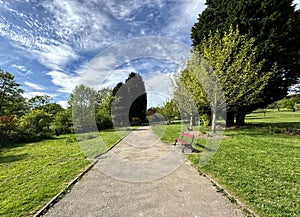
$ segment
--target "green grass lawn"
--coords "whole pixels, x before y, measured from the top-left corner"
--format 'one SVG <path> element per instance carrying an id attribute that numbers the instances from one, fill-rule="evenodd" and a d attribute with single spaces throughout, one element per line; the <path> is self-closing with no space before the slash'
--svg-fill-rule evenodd
<path id="1" fill-rule="evenodd" d="M 223 139 L 217 152 L 209 164 L 198 169 L 208 174 L 216 180 L 230 192 L 256 212 L 262 216 L 300 216 L 300 138 L 299 134 L 300 126 L 300 112 L 290 112 L 284 111 L 280 112 L 274 111 L 270 111 L 265 114 L 262 112 L 255 112 L 247 116 L 247 126 L 240 128 L 233 128 L 225 131 L 225 135 L 230 137 Z M 175 138 L 178 134 L 180 126 L 170 125 L 166 131 L 167 133 L 162 139 L 171 143 L 170 138 Z M 197 167 L 201 153 L 187 156 L 194 164 Z"/>
<path id="2" fill-rule="evenodd" d="M 66 185 L 82 171 L 90 162 L 84 155 L 87 154 L 91 157 L 95 156 L 105 151 L 119 140 L 122 135 L 124 136 L 127 132 L 123 130 L 120 134 L 116 134 L 112 129 L 100 132 L 101 137 L 91 138 L 87 137 L 87 139 L 81 143 L 76 142 L 75 135 L 63 135 L 53 139 L 34 143 L 24 144 L 19 144 L 7 146 L 0 146 L 0 216 L 26 216 L 33 215 L 42 207 L 54 196 L 66 187 Z M 92 150 L 84 154 L 81 147 L 97 147 Z M 91 146 L 91 144 L 95 144 L 101 140 L 103 145 L 97 145 Z"/>

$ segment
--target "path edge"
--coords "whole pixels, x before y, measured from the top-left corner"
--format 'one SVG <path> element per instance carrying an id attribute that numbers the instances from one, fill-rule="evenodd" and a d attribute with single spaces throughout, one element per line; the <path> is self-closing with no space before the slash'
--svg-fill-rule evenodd
<path id="1" fill-rule="evenodd" d="M 90 170 L 91 170 L 94 165 L 98 162 L 98 158 L 107 153 L 111 150 L 124 139 L 127 135 L 133 131 L 134 130 L 130 130 L 128 133 L 121 138 L 113 145 L 108 149 L 102 153 L 96 156 L 91 160 L 92 162 L 78 175 L 61 191 L 57 194 L 45 205 L 35 214 L 34 213 L 34 217 L 39 217 L 44 215 L 55 203 L 59 202 L 60 199 L 71 190 L 74 185 Z"/>
<path id="2" fill-rule="evenodd" d="M 39 217 L 44 215 L 51 207 L 52 206 L 60 200 L 65 194 L 69 192 L 76 183 L 98 162 L 98 160 L 93 160 L 85 169 L 70 182 L 64 189 L 57 194 L 45 205 L 33 216 L 35 217 Z"/>
<path id="3" fill-rule="evenodd" d="M 214 186 L 219 194 L 220 193 L 224 195 L 231 203 L 235 204 L 240 207 L 242 211 L 246 214 L 247 217 L 260 217 L 259 215 L 242 202 L 235 196 L 227 190 L 213 178 L 209 175 L 201 170 L 202 169 L 198 167 L 188 160 L 191 165 L 192 166 L 198 171 L 199 175 L 204 177 L 213 184 L 213 188 Z"/>

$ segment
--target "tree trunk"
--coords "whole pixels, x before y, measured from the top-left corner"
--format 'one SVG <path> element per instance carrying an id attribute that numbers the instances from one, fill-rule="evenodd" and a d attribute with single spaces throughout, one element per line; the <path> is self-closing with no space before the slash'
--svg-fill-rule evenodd
<path id="1" fill-rule="evenodd" d="M 231 112 L 227 112 L 226 117 L 226 127 L 229 127 L 234 126 L 234 114 Z"/>
<path id="2" fill-rule="evenodd" d="M 196 119 L 196 115 L 192 114 L 190 114 L 190 126 L 193 127 L 191 126 L 196 126 L 197 124 Z"/>
<path id="3" fill-rule="evenodd" d="M 242 112 L 238 112 L 236 116 L 236 124 L 239 126 L 244 126 L 245 124 L 245 118 L 246 114 Z"/>
<path id="4" fill-rule="evenodd" d="M 212 111 L 212 133 L 215 134 L 216 132 L 216 111 Z"/>

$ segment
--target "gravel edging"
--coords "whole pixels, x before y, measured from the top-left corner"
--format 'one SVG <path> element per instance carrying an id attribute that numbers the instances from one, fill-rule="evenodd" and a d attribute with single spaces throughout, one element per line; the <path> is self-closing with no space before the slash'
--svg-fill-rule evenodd
<path id="1" fill-rule="evenodd" d="M 56 195 L 43 207 L 33 216 L 35 217 L 39 217 L 45 214 L 49 209 L 52 206 L 60 200 L 64 195 L 70 191 L 75 184 L 98 162 L 98 160 L 95 160 L 92 162 L 75 178 L 60 192 Z"/>

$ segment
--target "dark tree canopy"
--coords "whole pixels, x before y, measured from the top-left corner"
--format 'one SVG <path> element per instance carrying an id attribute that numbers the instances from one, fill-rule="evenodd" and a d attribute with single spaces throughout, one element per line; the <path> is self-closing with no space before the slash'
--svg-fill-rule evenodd
<path id="1" fill-rule="evenodd" d="M 283 98 L 287 93 L 292 84 L 296 84 L 299 77 L 299 49 L 300 37 L 299 33 L 300 27 L 300 15 L 299 10 L 295 12 L 295 7 L 292 0 L 206 0 L 207 8 L 199 16 L 197 23 L 193 26 L 191 35 L 194 48 L 198 47 L 204 39 L 208 36 L 210 31 L 214 31 L 219 30 L 221 33 L 228 30 L 231 26 L 238 26 L 241 35 L 246 35 L 250 38 L 255 37 L 259 56 L 258 61 L 265 59 L 264 70 L 269 72 L 276 64 L 277 71 L 272 78 L 262 93 L 263 103 L 249 105 L 243 109 L 248 112 Z"/>
<path id="2" fill-rule="evenodd" d="M 145 87 L 144 82 L 141 76 L 141 75 L 131 72 L 128 78 L 125 83 L 126 86 L 127 84 L 129 96 L 131 97 L 131 102 L 129 113 L 129 118 L 130 122 L 134 117 L 140 118 L 141 121 L 144 122 L 146 121 L 147 100 L 146 90 Z"/>
<path id="3" fill-rule="evenodd" d="M 144 82 L 141 76 L 137 73 L 131 72 L 125 82 L 126 83 L 118 83 L 112 92 L 113 92 L 114 99 L 112 105 L 112 113 L 114 124 L 118 126 L 122 126 L 126 123 L 132 122 L 133 118 L 137 118 L 141 120 L 142 123 L 146 121 L 147 97 Z"/>

